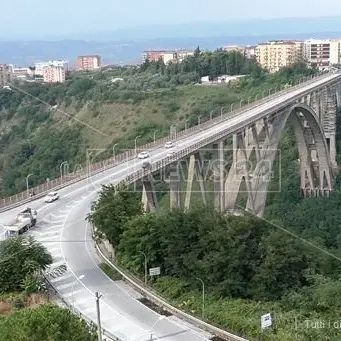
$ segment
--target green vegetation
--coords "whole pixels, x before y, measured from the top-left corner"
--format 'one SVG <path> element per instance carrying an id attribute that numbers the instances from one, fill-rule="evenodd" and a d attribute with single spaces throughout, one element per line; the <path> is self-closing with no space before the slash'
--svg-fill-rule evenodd
<path id="1" fill-rule="evenodd" d="M 29 341 L 34 340 L 41 341 L 45 340 L 58 341 L 67 341 L 71 340 L 86 341 L 93 341 L 97 340 L 95 327 L 87 324 L 84 320 L 75 315 L 68 310 L 46 302 L 48 301 L 46 293 L 47 288 L 42 275 L 42 271 L 46 269 L 48 265 L 52 264 L 52 258 L 46 248 L 32 238 L 16 237 L 0 242 L 0 341 Z"/>
<path id="2" fill-rule="evenodd" d="M 106 205 L 117 200 L 119 194 L 122 207 L 130 207 L 133 203 L 135 213 L 130 217 L 124 212 L 120 213 L 124 217 L 116 220 L 120 222 L 119 233 L 115 243 L 117 263 L 143 279 L 144 270 L 144 257 L 139 251 L 146 253 L 149 267 L 161 267 L 161 277 L 149 279 L 149 284 L 178 307 L 201 317 L 201 279 L 205 282 L 206 294 L 204 319 L 251 340 L 274 341 L 309 340 L 335 341 L 340 339 L 339 313 L 341 308 L 338 298 L 341 290 L 340 281 L 341 238 L 340 227 L 341 214 L 339 209 L 341 198 L 340 176 L 338 177 L 335 189 L 328 198 L 301 199 L 299 195 L 299 175 L 296 163 L 298 155 L 293 133 L 289 126 L 281 140 L 282 190 L 278 193 L 269 193 L 265 215 L 268 221 L 261 220 L 248 215 L 241 217 L 221 215 L 208 207 L 194 207 L 188 212 L 162 210 L 156 213 L 141 214 L 138 202 L 134 203 L 135 193 L 123 188 L 117 193 L 107 191 Z M 103 201 L 95 205 L 93 215 L 97 215 L 97 229 L 105 234 L 117 225 L 112 221 L 100 219 Z M 260 328 L 260 316 L 270 311 L 275 317 L 275 327 L 262 332 Z M 338 147 L 341 138 L 338 133 Z M 341 154 L 338 148 L 338 159 Z"/>
<path id="3" fill-rule="evenodd" d="M 28 308 L 17 311 L 6 317 L 0 317 L 0 341 L 21 341 L 34 340 L 41 341 L 45 340 L 54 341 L 94 341 L 97 339 L 95 327 L 87 325 L 85 321 L 74 315 L 68 309 L 63 309 L 55 305 L 48 304 L 37 308 L 31 309 Z"/>
<path id="4" fill-rule="evenodd" d="M 116 153 L 128 148 L 133 148 L 135 136 L 140 135 L 139 144 L 152 141 L 155 130 L 157 139 L 168 134 L 170 125 L 176 124 L 179 130 L 184 127 L 186 119 L 188 126 L 197 124 L 199 115 L 202 122 L 210 117 L 211 111 L 214 118 L 220 115 L 221 110 L 229 113 L 231 104 L 236 108 L 242 100 L 246 103 L 256 97 L 260 98 L 275 90 L 302 77 L 315 72 L 300 65 L 284 69 L 273 75 L 269 75 L 254 62 L 235 52 L 228 53 L 219 50 L 212 53 L 197 53 L 180 64 L 171 64 L 166 66 L 161 62 L 153 63 L 147 62 L 140 67 L 130 68 L 119 68 L 113 71 L 73 74 L 64 84 L 14 84 L 12 91 L 0 90 L 0 146 L 1 150 L 0 165 L 0 195 L 4 197 L 26 189 L 26 175 L 33 174 L 29 179 L 29 186 L 36 185 L 46 180 L 56 178 L 60 173 L 60 164 L 64 161 L 69 161 L 69 172 L 86 163 L 86 149 L 100 149 L 97 159 L 111 156 L 113 145 L 117 143 Z M 239 81 L 220 86 L 199 85 L 200 76 L 226 74 L 248 74 Z"/>
<path id="5" fill-rule="evenodd" d="M 20 237 L 3 240 L 0 244 L 0 293 L 24 290 L 25 292 L 29 294 L 40 290 L 42 281 L 41 275 L 41 271 L 46 269 L 48 265 L 52 264 L 52 258 L 44 246 L 35 241 L 32 236 L 28 238 Z"/>

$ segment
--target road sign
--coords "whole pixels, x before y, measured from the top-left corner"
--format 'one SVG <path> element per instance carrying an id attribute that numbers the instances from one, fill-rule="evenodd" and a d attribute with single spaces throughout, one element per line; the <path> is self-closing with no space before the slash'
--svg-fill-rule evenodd
<path id="1" fill-rule="evenodd" d="M 154 268 L 150 268 L 149 271 L 149 275 L 152 276 L 160 275 L 160 267 L 156 267 Z"/>
<path id="2" fill-rule="evenodd" d="M 272 318 L 270 313 L 266 314 L 261 316 L 261 328 L 264 329 L 272 326 Z"/>

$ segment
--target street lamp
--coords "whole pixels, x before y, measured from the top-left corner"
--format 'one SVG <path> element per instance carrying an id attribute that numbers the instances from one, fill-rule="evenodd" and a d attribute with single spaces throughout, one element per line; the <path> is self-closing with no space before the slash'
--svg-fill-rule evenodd
<path id="1" fill-rule="evenodd" d="M 175 138 L 176 140 L 176 130 L 177 128 L 175 124 L 172 124 L 170 127 L 170 131 L 171 139 Z"/>
<path id="2" fill-rule="evenodd" d="M 187 124 L 189 121 L 187 118 L 185 121 L 185 129 L 186 131 L 188 127 Z"/>
<path id="3" fill-rule="evenodd" d="M 198 124 L 200 127 L 200 122 L 201 116 L 200 114 L 198 117 Z"/>
<path id="4" fill-rule="evenodd" d="M 155 130 L 153 134 L 153 139 L 155 145 L 156 142 L 156 136 L 157 130 Z"/>
<path id="5" fill-rule="evenodd" d="M 251 97 L 249 97 L 248 100 L 248 104 L 250 104 Z"/>
<path id="6" fill-rule="evenodd" d="M 196 278 L 197 280 L 201 282 L 202 286 L 202 318 L 204 317 L 204 313 L 205 301 L 205 285 L 202 279 L 201 279 L 197 277 Z"/>
<path id="7" fill-rule="evenodd" d="M 145 258 L 144 267 L 144 278 L 145 276 L 144 280 L 146 287 L 147 285 L 147 258 L 146 254 L 142 251 L 137 251 L 142 254 L 143 254 L 144 258 Z"/>
<path id="8" fill-rule="evenodd" d="M 135 156 L 137 153 L 137 139 L 141 137 L 142 136 L 136 136 L 135 139 Z"/>
<path id="9" fill-rule="evenodd" d="M 29 185 L 28 180 L 30 176 L 33 176 L 33 174 L 28 174 L 26 178 L 26 182 L 27 196 L 29 196 Z"/>
<path id="10" fill-rule="evenodd" d="M 233 111 L 233 107 L 234 103 L 232 103 L 230 109 L 231 113 Z"/>
<path id="11" fill-rule="evenodd" d="M 116 156 L 115 151 L 115 147 L 118 146 L 118 143 L 117 143 L 113 145 L 113 157 L 115 160 Z"/>
<path id="12" fill-rule="evenodd" d="M 213 113 L 213 109 L 210 113 L 210 120 L 212 120 Z"/>
<path id="13" fill-rule="evenodd" d="M 75 311 L 74 308 L 74 285 L 77 279 L 77 281 L 83 280 L 82 279 L 86 276 L 82 275 L 78 276 L 80 277 L 76 277 L 76 278 L 72 283 L 72 301 L 73 311 Z"/>
<path id="14" fill-rule="evenodd" d="M 242 106 L 243 98 L 242 100 L 241 98 L 240 103 L 240 109 Z"/>
<path id="15" fill-rule="evenodd" d="M 224 107 L 221 107 L 221 119 L 223 116 L 223 111 Z"/>
<path id="16" fill-rule="evenodd" d="M 62 170 L 63 165 L 67 164 L 68 162 L 67 161 L 63 161 L 60 165 L 60 172 L 61 182 L 63 179 L 63 168 Z"/>
<path id="17" fill-rule="evenodd" d="M 164 315 L 160 315 L 158 318 L 151 327 L 150 330 L 150 341 L 154 340 L 153 339 L 153 330 L 157 324 L 158 323 L 162 320 L 166 318 L 166 316 Z"/>
<path id="18" fill-rule="evenodd" d="M 98 332 L 98 341 L 102 341 L 102 332 L 101 323 L 100 310 L 100 306 L 99 301 L 102 296 L 99 292 L 97 292 L 95 293 L 96 303 L 97 316 Z"/>

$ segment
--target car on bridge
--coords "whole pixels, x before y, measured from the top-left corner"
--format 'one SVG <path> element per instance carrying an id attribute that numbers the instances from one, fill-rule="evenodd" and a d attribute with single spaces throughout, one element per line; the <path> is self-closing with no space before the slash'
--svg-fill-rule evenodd
<path id="1" fill-rule="evenodd" d="M 45 203 L 50 203 L 55 201 L 59 199 L 59 195 L 58 192 L 51 192 L 47 194 L 44 200 L 45 200 Z"/>
<path id="2" fill-rule="evenodd" d="M 171 141 L 170 141 L 165 144 L 165 148 L 167 148 L 168 149 L 173 147 L 174 145 L 175 144 Z"/>
<path id="3" fill-rule="evenodd" d="M 149 157 L 150 155 L 148 152 L 144 151 L 138 154 L 138 159 L 144 159 Z"/>
<path id="4" fill-rule="evenodd" d="M 145 169 L 149 169 L 151 166 L 150 162 L 146 161 L 145 160 L 142 164 L 142 168 Z"/>

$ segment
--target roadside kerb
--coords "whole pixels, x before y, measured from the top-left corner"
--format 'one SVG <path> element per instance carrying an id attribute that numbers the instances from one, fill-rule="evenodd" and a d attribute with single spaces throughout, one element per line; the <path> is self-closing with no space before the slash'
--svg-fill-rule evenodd
<path id="1" fill-rule="evenodd" d="M 113 263 L 105 256 L 96 243 L 95 244 L 96 250 L 100 256 L 108 265 L 112 267 L 128 282 L 139 292 L 145 296 L 151 301 L 155 304 L 164 308 L 171 313 L 176 316 L 188 322 L 189 322 L 195 326 L 207 331 L 228 341 L 248 341 L 248 340 L 228 332 L 222 329 L 201 320 L 189 314 L 184 312 L 168 303 L 168 302 L 158 295 L 145 287 L 139 284 L 133 279 L 131 275 L 126 274 L 126 272 L 119 267 Z"/>
<path id="2" fill-rule="evenodd" d="M 45 280 L 53 290 L 58 297 L 62 302 L 69 310 L 73 312 L 81 318 L 91 327 L 91 325 L 96 325 L 98 328 L 97 323 L 96 323 L 84 315 L 77 309 L 66 301 L 63 297 L 61 293 L 56 289 L 46 275 L 43 275 Z M 124 341 L 106 330 L 102 327 L 102 334 L 109 338 L 110 338 L 111 341 Z M 95 301 L 95 295 L 94 297 L 94 303 Z"/>

